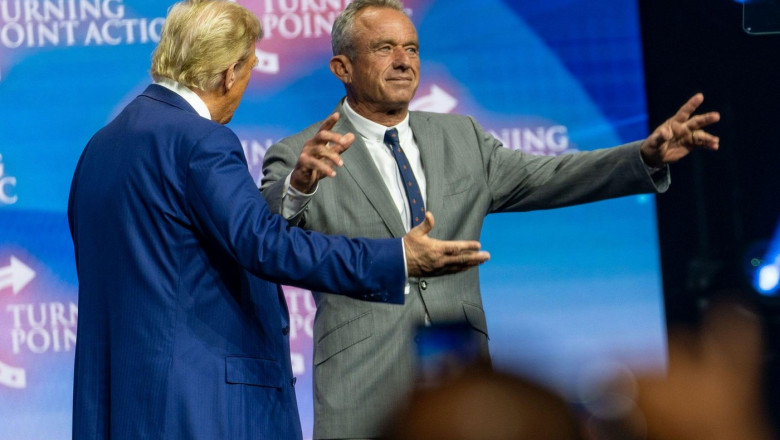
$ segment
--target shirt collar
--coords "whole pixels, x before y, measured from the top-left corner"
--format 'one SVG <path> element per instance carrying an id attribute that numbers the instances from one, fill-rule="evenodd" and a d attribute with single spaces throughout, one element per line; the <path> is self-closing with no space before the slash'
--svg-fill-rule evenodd
<path id="1" fill-rule="evenodd" d="M 344 98 L 343 105 L 343 113 L 355 128 L 357 133 L 362 137 L 368 141 L 375 142 L 384 143 L 385 132 L 389 129 L 394 128 L 398 130 L 400 139 L 405 139 L 410 130 L 409 121 L 409 116 L 408 111 L 405 118 L 400 123 L 393 127 L 387 127 L 370 120 L 360 115 L 349 106 L 348 101 Z"/>
<path id="2" fill-rule="evenodd" d="M 168 78 L 163 78 L 154 83 L 164 87 L 178 94 L 189 103 L 198 114 L 204 118 L 211 120 L 211 115 L 209 110 L 204 101 L 194 92 L 189 88 L 180 83 Z"/>

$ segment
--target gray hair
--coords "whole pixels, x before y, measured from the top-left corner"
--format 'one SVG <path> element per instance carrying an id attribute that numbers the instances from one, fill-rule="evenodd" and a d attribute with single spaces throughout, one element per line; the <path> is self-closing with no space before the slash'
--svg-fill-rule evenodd
<path id="1" fill-rule="evenodd" d="M 354 45 L 354 20 L 357 13 L 363 9 L 370 7 L 385 8 L 397 10 L 404 13 L 403 5 L 400 0 L 353 0 L 338 16 L 334 22 L 331 33 L 331 42 L 333 55 L 345 55 L 350 60 L 354 59 L 356 53 L 356 49 Z"/>
<path id="2" fill-rule="evenodd" d="M 161 34 L 161 38 L 152 58 L 151 73 L 154 79 L 170 78 L 186 86 L 206 91 L 212 91 L 218 88 L 222 79 L 222 73 L 237 61 L 241 65 L 250 58 L 255 49 L 255 44 L 262 36 L 262 29 L 256 15 L 238 4 L 225 0 L 218 1 L 186 0 L 175 4 L 170 9 Z"/>

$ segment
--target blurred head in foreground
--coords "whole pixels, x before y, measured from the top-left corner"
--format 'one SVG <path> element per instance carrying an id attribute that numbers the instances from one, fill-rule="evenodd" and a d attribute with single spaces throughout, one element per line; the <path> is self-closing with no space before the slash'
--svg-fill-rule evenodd
<path id="1" fill-rule="evenodd" d="M 459 440 L 581 440 L 580 429 L 576 419 L 563 399 L 545 388 L 518 377 L 503 373 L 477 369 L 432 387 L 417 389 L 402 408 L 395 415 L 388 426 L 386 439 L 395 440 L 440 439 Z"/>
<path id="2" fill-rule="evenodd" d="M 644 375 L 623 386 L 623 393 L 636 402 L 624 421 L 625 430 L 622 438 L 638 438 L 650 440 L 769 440 L 777 437 L 768 419 L 763 398 L 763 339 L 759 316 L 751 309 L 737 302 L 718 302 L 707 311 L 699 329 L 671 329 L 669 337 L 669 366 L 666 375 Z"/>

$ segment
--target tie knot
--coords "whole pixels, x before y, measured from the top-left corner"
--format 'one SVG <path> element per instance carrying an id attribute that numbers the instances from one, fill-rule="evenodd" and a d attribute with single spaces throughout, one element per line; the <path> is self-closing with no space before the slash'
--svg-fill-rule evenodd
<path id="1" fill-rule="evenodd" d="M 398 138 L 398 132 L 396 128 L 392 128 L 387 130 L 384 136 L 384 142 L 389 145 L 393 146 L 400 145 Z"/>

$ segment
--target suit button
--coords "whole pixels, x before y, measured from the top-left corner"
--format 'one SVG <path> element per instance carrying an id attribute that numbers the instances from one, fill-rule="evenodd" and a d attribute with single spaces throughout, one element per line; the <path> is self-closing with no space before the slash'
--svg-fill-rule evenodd
<path id="1" fill-rule="evenodd" d="M 428 284 L 426 280 L 421 280 L 420 283 L 419 283 L 422 290 L 426 290 L 428 286 Z"/>
<path id="2" fill-rule="evenodd" d="M 285 326 L 282 330 L 283 335 L 285 335 L 289 334 L 290 328 L 289 326 Z"/>
<path id="3" fill-rule="evenodd" d="M 297 378 L 295 377 L 294 376 L 291 380 L 291 386 L 295 386 L 296 382 L 297 382 Z"/>

